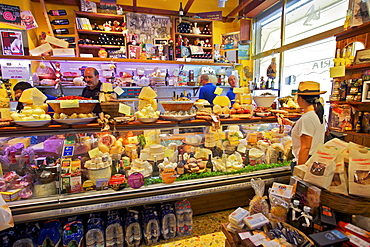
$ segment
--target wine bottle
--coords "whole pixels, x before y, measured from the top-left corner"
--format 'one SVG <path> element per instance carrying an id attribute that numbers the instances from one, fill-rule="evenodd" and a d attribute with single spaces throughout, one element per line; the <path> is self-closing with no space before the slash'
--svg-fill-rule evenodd
<path id="1" fill-rule="evenodd" d="M 179 15 L 180 17 L 184 16 L 184 11 L 182 6 L 182 2 L 180 2 Z"/>
<path id="2" fill-rule="evenodd" d="M 9 159 L 10 163 L 9 165 L 10 171 L 16 171 L 18 167 L 17 164 L 16 160 L 15 151 L 11 151 L 9 157 L 10 155 Z"/>
<path id="3" fill-rule="evenodd" d="M 51 24 L 56 25 L 67 25 L 69 24 L 69 20 L 67 19 L 55 19 L 51 21 Z"/>
<path id="4" fill-rule="evenodd" d="M 54 16 L 62 16 L 67 15 L 67 14 L 66 10 L 51 10 L 47 12 L 49 15 Z"/>
<path id="5" fill-rule="evenodd" d="M 208 160 L 206 164 L 207 173 L 208 172 L 213 172 L 213 169 L 212 156 L 213 155 L 209 154 Z"/>
<path id="6" fill-rule="evenodd" d="M 355 132 L 360 133 L 361 133 L 362 129 L 362 113 L 363 112 L 359 111 L 358 116 L 358 120 L 355 126 Z"/>
<path id="7" fill-rule="evenodd" d="M 165 81 L 165 85 L 168 86 L 169 86 L 170 74 L 169 76 L 168 69 L 166 69 Z"/>
<path id="8" fill-rule="evenodd" d="M 299 200 L 293 200 L 293 203 L 291 205 L 291 209 L 289 213 L 288 219 L 288 223 L 293 226 L 297 228 L 299 227 L 299 221 L 298 223 L 299 214 L 301 211 L 301 209 L 299 209 L 299 204 L 300 204 Z"/>
<path id="9" fill-rule="evenodd" d="M 121 160 L 118 162 L 120 163 L 119 174 L 121 174 L 125 176 L 126 175 L 126 171 L 124 167 L 124 162 L 125 161 Z"/>
<path id="10" fill-rule="evenodd" d="M 307 206 L 304 206 L 303 208 L 303 212 L 302 212 L 300 217 L 299 218 L 299 229 L 304 233 L 307 235 L 312 233 L 312 219 L 313 219 L 311 215 L 310 214 L 311 208 Z"/>
<path id="11" fill-rule="evenodd" d="M 113 176 L 118 173 L 117 168 L 117 160 L 113 159 L 112 158 L 111 172 L 111 176 Z"/>
<path id="12" fill-rule="evenodd" d="M 69 34 L 69 30 L 65 28 L 60 28 L 62 29 L 57 29 L 53 30 L 54 34 Z"/>
<path id="13" fill-rule="evenodd" d="M 182 156 L 180 153 L 178 156 L 177 168 L 176 168 L 178 176 L 179 175 L 185 174 L 184 173 L 184 163 L 183 161 Z"/>
<path id="14" fill-rule="evenodd" d="M 153 168 L 152 177 L 159 177 L 159 169 L 157 163 L 157 157 L 155 154 L 154 157 Z"/>

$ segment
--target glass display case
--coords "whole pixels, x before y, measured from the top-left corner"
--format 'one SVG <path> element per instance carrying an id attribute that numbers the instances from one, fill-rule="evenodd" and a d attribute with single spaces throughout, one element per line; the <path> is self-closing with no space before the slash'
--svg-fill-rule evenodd
<path id="1" fill-rule="evenodd" d="M 134 122 L 113 126 L 111 132 L 101 132 L 99 124 L 64 125 L 52 124 L 47 127 L 5 127 L 0 129 L 1 141 L 1 163 L 4 176 L 0 179 L 1 190 L 11 209 L 16 223 L 73 215 L 89 212 L 100 211 L 174 200 L 185 198 L 191 198 L 218 193 L 231 192 L 248 188 L 250 179 L 254 177 L 261 177 L 268 183 L 275 181 L 288 181 L 290 173 L 288 162 L 282 161 L 288 152 L 284 145 L 288 140 L 286 136 L 277 132 L 276 125 L 272 119 L 261 123 L 261 118 L 244 120 L 223 120 L 220 131 L 213 132 L 210 122 L 202 120 L 194 120 L 183 122 L 163 121 L 158 119 L 157 123 L 145 124 Z"/>

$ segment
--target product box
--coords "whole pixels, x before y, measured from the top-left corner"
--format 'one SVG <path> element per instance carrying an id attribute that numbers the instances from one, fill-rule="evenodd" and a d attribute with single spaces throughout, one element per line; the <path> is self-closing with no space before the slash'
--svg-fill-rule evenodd
<path id="1" fill-rule="evenodd" d="M 294 196 L 293 199 L 301 201 L 300 202 L 300 208 L 303 209 L 303 206 L 309 206 L 311 209 L 311 214 L 316 214 L 320 205 L 320 203 L 321 189 L 309 183 L 302 180 L 298 180 L 297 182 L 296 191 Z"/>
<path id="2" fill-rule="evenodd" d="M 244 209 L 240 207 L 235 210 L 235 211 L 230 214 L 228 218 L 230 223 L 232 223 L 234 225 L 239 225 L 243 224 L 243 219 L 249 215 L 249 211 Z"/>
<path id="3" fill-rule="evenodd" d="M 309 239 L 310 238 L 315 242 L 316 246 L 320 246 L 318 247 L 325 246 L 329 246 L 337 244 L 343 243 L 349 240 L 343 233 L 337 230 L 328 230 L 330 231 L 326 231 L 314 234 L 309 235 Z"/>
<path id="4" fill-rule="evenodd" d="M 21 189 L 18 189 L 14 190 L 9 190 L 4 192 L 0 192 L 1 193 L 4 200 L 8 202 L 13 201 L 19 200 L 20 198 L 20 194 L 18 193 L 22 190 Z"/>
<path id="5" fill-rule="evenodd" d="M 251 215 L 244 218 L 243 221 L 247 226 L 251 230 L 259 228 L 269 223 L 269 220 L 261 213 L 256 213 L 258 214 Z"/>
<path id="6" fill-rule="evenodd" d="M 370 245 L 370 243 L 366 241 L 352 233 L 348 232 L 343 232 L 344 235 L 349 238 L 349 240 L 346 244 L 350 246 L 357 247 L 369 247 Z"/>
<path id="7" fill-rule="evenodd" d="M 367 231 L 363 229 L 352 224 L 341 221 L 338 223 L 338 227 L 344 231 L 346 231 L 356 235 L 357 236 L 368 242 L 370 242 L 370 232 Z"/>

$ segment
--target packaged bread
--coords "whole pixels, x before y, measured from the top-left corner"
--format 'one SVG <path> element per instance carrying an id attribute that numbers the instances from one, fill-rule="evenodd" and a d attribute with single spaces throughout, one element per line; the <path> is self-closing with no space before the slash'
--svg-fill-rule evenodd
<path id="1" fill-rule="evenodd" d="M 361 150 L 349 150 L 349 163 L 348 176 L 349 194 L 370 198 L 370 150 L 366 148 L 362 148 Z"/>
<path id="2" fill-rule="evenodd" d="M 311 157 L 306 163 L 308 167 L 308 169 L 304 177 L 304 180 L 320 187 L 327 189 L 329 189 L 331 183 L 334 175 L 335 166 L 334 162 L 338 154 L 338 149 L 331 147 L 327 147 L 322 144 L 319 144 L 316 149 L 314 153 Z"/>
<path id="3" fill-rule="evenodd" d="M 252 177 L 251 181 L 251 185 L 255 192 L 255 196 L 252 199 L 249 204 L 249 209 L 250 215 L 261 213 L 265 215 L 269 214 L 269 208 L 268 204 L 266 200 L 267 198 L 268 197 L 264 196 L 265 187 L 265 183 L 261 178 L 253 179 Z"/>

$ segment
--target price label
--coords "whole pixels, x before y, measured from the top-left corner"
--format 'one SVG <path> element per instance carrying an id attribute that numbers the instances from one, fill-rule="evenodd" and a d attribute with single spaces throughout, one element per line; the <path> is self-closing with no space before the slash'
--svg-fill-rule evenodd
<path id="1" fill-rule="evenodd" d="M 130 116 L 131 114 L 131 107 L 126 105 L 126 104 L 119 103 L 119 108 L 118 112 L 127 115 L 125 116 Z"/>
<path id="2" fill-rule="evenodd" d="M 214 90 L 214 94 L 219 95 L 223 92 L 223 89 L 219 87 L 216 87 L 215 92 Z"/>
<path id="3" fill-rule="evenodd" d="M 244 88 L 233 88 L 233 93 L 244 93 Z"/>
<path id="4" fill-rule="evenodd" d="M 91 159 L 92 158 L 98 156 L 100 153 L 99 149 L 97 148 L 95 148 L 93 149 L 88 152 Z"/>
<path id="5" fill-rule="evenodd" d="M 61 156 L 66 157 L 73 156 L 74 146 L 72 145 L 67 145 L 63 147 L 63 155 Z"/>
<path id="6" fill-rule="evenodd" d="M 102 91 L 105 92 L 112 92 L 113 90 L 112 84 L 110 83 L 103 83 Z"/>
<path id="7" fill-rule="evenodd" d="M 164 153 L 164 157 L 173 157 L 174 153 L 174 150 L 173 149 L 169 149 L 167 148 Z"/>
<path id="8" fill-rule="evenodd" d="M 137 136 L 132 136 L 134 137 L 128 137 L 128 140 L 129 144 L 137 144 L 138 142 Z"/>
<path id="9" fill-rule="evenodd" d="M 61 100 L 60 103 L 60 107 L 63 108 L 78 108 L 79 106 L 79 100 Z"/>
<path id="10" fill-rule="evenodd" d="M 115 87 L 113 91 L 119 96 L 125 92 L 121 87 L 117 86 L 118 87 Z"/>

